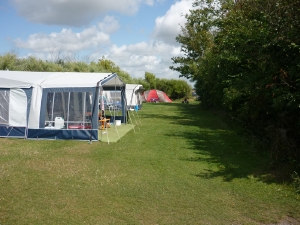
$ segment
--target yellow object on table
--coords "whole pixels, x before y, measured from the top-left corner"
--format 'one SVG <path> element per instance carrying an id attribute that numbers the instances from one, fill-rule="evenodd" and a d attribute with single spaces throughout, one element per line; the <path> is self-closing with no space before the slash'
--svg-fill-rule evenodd
<path id="1" fill-rule="evenodd" d="M 99 128 L 99 129 L 103 130 L 107 127 L 108 129 L 110 126 L 110 119 L 108 118 L 103 118 L 99 120 L 100 125 L 101 124 Z"/>

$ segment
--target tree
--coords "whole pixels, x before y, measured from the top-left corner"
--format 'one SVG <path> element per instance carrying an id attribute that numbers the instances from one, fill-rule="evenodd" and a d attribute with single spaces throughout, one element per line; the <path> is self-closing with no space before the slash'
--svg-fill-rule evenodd
<path id="1" fill-rule="evenodd" d="M 0 70 L 13 70 L 17 63 L 17 55 L 15 54 L 9 53 L 7 54 L 6 54 L 2 56 L 0 56 Z"/>
<path id="2" fill-rule="evenodd" d="M 187 20 L 184 27 L 182 27 L 182 34 L 180 34 L 176 37 L 176 41 L 181 44 L 181 51 L 185 56 L 172 57 L 173 64 L 177 64 L 177 67 L 173 66 L 170 66 L 170 69 L 174 70 L 179 72 L 181 77 L 185 77 L 188 79 L 196 80 L 196 76 L 198 75 L 199 71 L 199 66 L 201 65 L 203 57 L 205 57 L 206 52 L 210 50 L 213 45 L 213 39 L 215 32 L 217 28 L 216 24 L 219 18 L 222 14 L 222 10 L 217 7 L 215 1 L 197 0 L 193 3 L 194 9 L 189 12 L 191 13 L 185 16 Z"/>
<path id="3" fill-rule="evenodd" d="M 97 64 L 97 65 L 102 72 L 106 72 L 117 73 L 125 83 L 132 83 L 132 79 L 128 73 L 124 71 L 121 70 L 119 66 L 118 66 L 113 62 L 112 61 L 107 59 L 103 56 L 101 60 L 100 58 Z"/>
<path id="4" fill-rule="evenodd" d="M 296 169 L 300 170 L 300 165 L 294 162 L 300 161 L 300 141 L 298 137 L 300 133 L 300 12 L 300 1 L 286 0 L 241 0 L 233 2 L 206 0 L 198 0 L 194 2 L 195 7 L 187 17 L 187 22 L 183 28 L 183 33 L 177 36 L 176 40 L 181 43 L 184 56 L 171 58 L 178 67 L 172 66 L 170 68 L 180 72 L 182 76 L 196 80 L 196 89 L 201 98 L 201 106 L 212 107 L 226 112 L 235 121 L 242 125 L 250 132 L 269 144 L 274 162 L 283 165 L 289 165 Z"/>
<path id="5" fill-rule="evenodd" d="M 156 89 L 156 77 L 153 73 L 147 72 L 145 72 L 145 80 L 148 82 L 150 90 L 151 89 Z"/>

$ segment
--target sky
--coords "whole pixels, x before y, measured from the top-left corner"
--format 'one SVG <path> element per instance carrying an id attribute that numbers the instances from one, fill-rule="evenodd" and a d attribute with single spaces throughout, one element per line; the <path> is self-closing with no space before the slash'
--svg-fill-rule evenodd
<path id="1" fill-rule="evenodd" d="M 0 56 L 9 53 L 14 53 L 21 57 L 33 56 L 39 59 L 56 61 L 58 58 L 72 61 L 95 62 L 104 57 L 112 61 L 133 78 L 144 78 L 145 72 L 153 73 L 158 78 L 179 79 L 179 73 L 168 68 L 172 65 L 171 57 L 183 55 L 180 51 L 180 44 L 175 40 L 186 20 L 184 16 L 192 7 L 193 0 L 0 0 Z M 189 83 L 190 81 L 183 79 Z"/>

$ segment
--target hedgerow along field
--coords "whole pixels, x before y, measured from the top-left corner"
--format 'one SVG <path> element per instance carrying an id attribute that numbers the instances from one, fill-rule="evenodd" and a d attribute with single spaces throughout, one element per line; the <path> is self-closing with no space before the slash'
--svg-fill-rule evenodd
<path id="1" fill-rule="evenodd" d="M 54 141 L 11 139 L 0 138 L 0 224 L 10 225 L 27 224 L 172 224 L 276 224 L 291 221 L 295 224 L 300 220 L 300 198 L 291 186 L 276 182 L 267 171 L 268 165 L 266 156 L 218 116 L 200 109 L 197 103 L 186 104 L 176 103 L 146 103 L 138 113 L 142 124 L 135 134 L 132 130 L 116 143 L 65 141 L 60 140 Z"/>

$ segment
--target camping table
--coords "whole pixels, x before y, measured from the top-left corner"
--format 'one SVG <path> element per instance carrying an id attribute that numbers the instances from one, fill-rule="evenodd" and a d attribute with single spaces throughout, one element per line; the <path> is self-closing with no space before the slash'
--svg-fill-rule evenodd
<path id="1" fill-rule="evenodd" d="M 109 125 L 110 119 L 108 118 L 103 118 L 99 120 L 99 123 L 101 123 L 101 127 L 100 125 L 99 129 L 103 130 L 107 127 L 111 127 Z"/>

